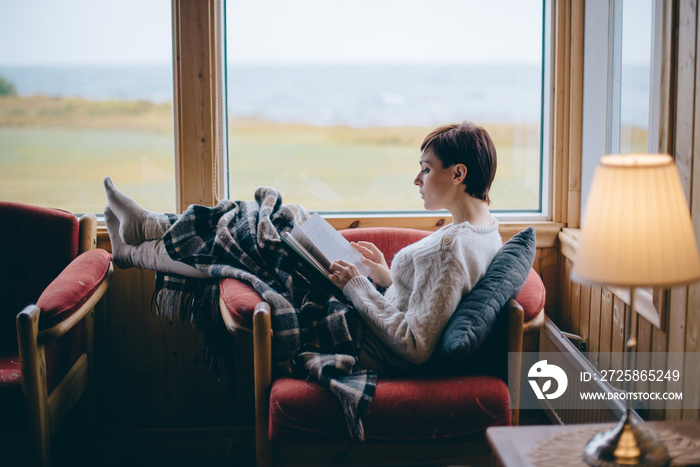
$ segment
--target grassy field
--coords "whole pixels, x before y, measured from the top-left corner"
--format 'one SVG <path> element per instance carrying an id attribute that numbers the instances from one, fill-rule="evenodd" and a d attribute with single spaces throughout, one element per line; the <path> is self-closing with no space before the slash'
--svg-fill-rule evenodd
<path id="1" fill-rule="evenodd" d="M 233 121 L 230 127 L 230 177 L 233 197 L 245 196 L 261 184 L 275 186 L 292 201 L 319 210 L 391 210 L 422 209 L 422 204 L 413 181 L 419 169 L 420 143 L 432 128 L 411 127 L 362 129 L 342 127 L 316 127 L 305 125 L 273 124 L 269 122 Z M 538 136 L 535 129 L 518 133 L 519 128 L 490 125 L 489 129 L 495 139 L 499 158 L 499 170 L 491 192 L 495 208 L 532 209 L 537 207 L 539 160 Z"/>
<path id="2" fill-rule="evenodd" d="M 57 207 L 77 212 L 101 212 L 105 202 L 101 181 L 106 174 L 112 176 L 117 185 L 147 207 L 161 211 L 174 211 L 174 177 L 172 116 L 170 106 L 144 102 L 97 102 L 78 99 L 0 97 L 0 199 Z M 250 199 L 257 186 L 268 185 L 279 188 L 286 202 L 300 203 L 312 210 L 396 210 L 421 209 L 421 201 L 412 182 L 418 170 L 419 147 L 423 138 L 432 128 L 406 127 L 374 128 L 325 127 L 254 120 L 231 120 L 229 127 L 229 163 L 231 199 Z M 539 130 L 534 126 L 488 125 L 499 155 L 498 171 L 492 190 L 493 209 L 537 209 L 539 170 Z"/>
<path id="3" fill-rule="evenodd" d="M 171 110 L 168 105 L 157 105 L 146 102 L 95 102 L 78 99 L 0 97 L 0 199 L 61 208 L 75 212 L 102 212 L 106 201 L 101 178 L 111 175 L 120 188 L 133 195 L 140 202 L 157 210 L 171 212 L 175 209 L 174 194 L 174 147 Z"/>

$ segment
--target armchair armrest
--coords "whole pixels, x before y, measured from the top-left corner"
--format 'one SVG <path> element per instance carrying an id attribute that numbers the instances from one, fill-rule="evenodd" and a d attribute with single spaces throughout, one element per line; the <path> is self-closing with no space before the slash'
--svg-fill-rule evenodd
<path id="1" fill-rule="evenodd" d="M 22 376 L 23 391 L 27 409 L 27 426 L 37 457 L 43 460 L 48 458 L 49 442 L 72 408 L 82 396 L 88 384 L 88 356 L 91 351 L 91 340 L 88 336 L 87 351 L 79 355 L 56 359 L 56 353 L 63 356 L 63 352 L 49 352 L 48 348 L 62 345 L 57 339 L 75 327 L 82 320 L 89 322 L 87 333 L 91 333 L 91 318 L 90 312 L 106 292 L 113 270 L 111 255 L 107 251 L 98 249 L 85 252 L 72 261 L 45 290 L 35 305 L 29 305 L 17 315 L 16 320 Z"/>
<path id="2" fill-rule="evenodd" d="M 79 245 L 79 251 L 80 253 L 95 249 L 97 242 L 97 219 L 95 213 L 85 213 L 79 219 L 80 232 Z"/>
<path id="3" fill-rule="evenodd" d="M 538 333 L 544 324 L 544 320 L 545 314 L 544 309 L 541 309 L 535 317 L 528 321 L 523 324 L 523 335 L 526 336 L 533 334 Z"/>
<path id="4" fill-rule="evenodd" d="M 523 337 L 531 334 L 538 333 L 544 322 L 544 309 L 527 322 L 523 322 L 524 316 L 524 310 L 520 303 L 514 299 L 510 299 L 506 304 L 503 311 L 507 313 L 508 321 L 508 352 L 517 355 L 510 358 L 508 372 L 508 384 L 511 395 L 512 409 L 512 425 L 519 425 L 519 414 L 520 386 L 522 367 L 522 361 L 521 354 L 523 350 Z"/>
<path id="5" fill-rule="evenodd" d="M 252 338 L 253 320 L 253 314 L 256 307 L 262 300 L 262 298 L 251 285 L 247 283 L 234 278 L 225 278 L 220 280 L 220 308 L 223 321 L 228 331 L 233 335 L 237 335 L 240 333 L 249 334 Z"/>
<path id="6" fill-rule="evenodd" d="M 40 343 L 60 337 L 85 316 L 103 296 L 108 286 L 113 270 L 110 253 L 101 249 L 94 249 L 81 254 L 62 271 L 59 275 L 44 291 L 39 298 L 36 305 L 41 311 L 40 330 L 38 336 Z"/>
<path id="7" fill-rule="evenodd" d="M 520 376 L 522 363 L 520 354 L 522 350 L 523 330 L 523 323 L 524 311 L 522 306 L 514 299 L 510 299 L 506 304 L 503 311 L 507 313 L 508 325 L 508 337 L 507 350 L 509 354 L 518 355 L 514 358 L 510 358 L 508 370 L 508 386 L 510 391 L 512 408 L 511 425 L 519 425 Z"/>
<path id="8" fill-rule="evenodd" d="M 270 389 L 272 382 L 271 366 L 272 350 L 271 340 L 272 336 L 271 319 L 271 310 L 269 304 L 261 302 L 256 306 L 253 317 L 254 352 L 255 415 L 256 439 L 256 456 L 258 460 L 258 467 L 268 466 L 272 465 L 271 453 L 268 436 L 269 420 L 269 403 Z"/>

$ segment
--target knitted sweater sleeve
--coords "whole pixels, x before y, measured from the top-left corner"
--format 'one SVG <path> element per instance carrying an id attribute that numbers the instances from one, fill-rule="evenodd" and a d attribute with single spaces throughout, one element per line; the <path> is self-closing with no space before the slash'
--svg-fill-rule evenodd
<path id="1" fill-rule="evenodd" d="M 386 345 L 403 358 L 412 363 L 421 364 L 430 358 L 442 332 L 453 313 L 464 291 L 464 287 L 469 281 L 464 268 L 452 255 L 450 251 L 442 251 L 430 257 L 424 257 L 417 260 L 411 293 L 405 309 L 400 309 L 384 296 L 378 293 L 366 277 L 358 276 L 349 281 L 344 289 L 345 295 L 352 300 L 353 304 L 365 321 Z"/>

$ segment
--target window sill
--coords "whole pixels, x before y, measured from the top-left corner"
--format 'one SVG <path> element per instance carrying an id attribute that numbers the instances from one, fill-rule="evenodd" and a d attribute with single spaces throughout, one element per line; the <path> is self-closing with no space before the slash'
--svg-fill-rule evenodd
<path id="1" fill-rule="evenodd" d="M 324 216 L 335 229 L 389 227 L 411 228 L 421 230 L 436 230 L 452 221 L 450 216 L 425 215 L 419 216 L 387 216 L 383 215 L 371 216 L 343 217 L 330 215 L 332 216 Z M 557 237 L 563 227 L 562 223 L 543 221 L 530 222 L 501 220 L 499 230 L 505 242 L 517 233 L 529 226 L 533 226 L 536 230 L 537 248 L 555 248 Z M 98 224 L 98 244 L 109 245 L 109 238 L 103 219 Z"/>

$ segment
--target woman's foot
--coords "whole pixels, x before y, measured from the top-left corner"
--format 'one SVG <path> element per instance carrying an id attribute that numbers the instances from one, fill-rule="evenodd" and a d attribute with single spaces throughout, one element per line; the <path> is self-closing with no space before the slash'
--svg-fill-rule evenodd
<path id="1" fill-rule="evenodd" d="M 108 232 L 110 238 L 113 260 L 116 266 L 122 269 L 126 269 L 133 266 L 130 252 L 131 246 L 125 244 L 121 238 L 120 229 L 120 222 L 108 205 L 104 210 L 104 214 L 105 222 Z"/>
<path id="2" fill-rule="evenodd" d="M 156 239 L 160 239 L 170 226 L 170 220 L 165 215 L 149 211 L 143 208 L 132 199 L 117 189 L 110 177 L 104 177 L 104 185 L 108 200 L 108 207 L 116 218 L 119 224 L 119 235 L 124 243 L 128 245 L 136 245 L 142 242 Z"/>
<path id="3" fill-rule="evenodd" d="M 171 259 L 162 240 L 161 239 L 142 242 L 137 245 L 129 245 L 124 243 L 121 237 L 119 220 L 108 205 L 104 211 L 105 220 L 111 243 L 113 260 L 116 266 L 122 269 L 134 267 L 175 274 L 200 279 L 212 277 L 207 274 L 187 264 Z"/>

